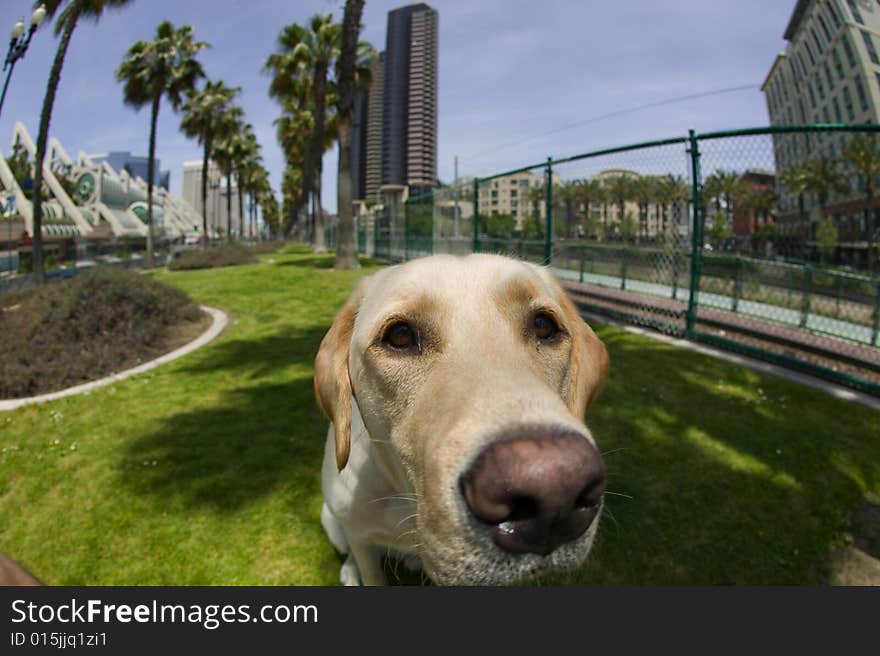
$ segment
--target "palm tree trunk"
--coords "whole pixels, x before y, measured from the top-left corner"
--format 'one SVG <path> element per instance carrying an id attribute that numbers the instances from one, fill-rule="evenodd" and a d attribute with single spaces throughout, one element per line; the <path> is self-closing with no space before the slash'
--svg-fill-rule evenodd
<path id="1" fill-rule="evenodd" d="M 80 14 L 79 4 L 67 19 L 51 69 L 41 112 L 34 167 L 33 210 L 33 244 L 32 248 L 33 270 L 37 282 L 41 283 L 45 281 L 43 258 L 42 227 L 42 202 L 43 162 L 46 156 L 49 126 L 54 103 L 62 69 L 71 38 Z"/>
<path id="2" fill-rule="evenodd" d="M 337 211 L 339 219 L 337 237 L 335 267 L 339 269 L 355 269 L 359 267 L 357 256 L 357 243 L 352 202 L 351 175 L 351 129 L 354 95 L 354 73 L 359 31 L 365 0 L 346 0 L 343 21 L 341 45 L 338 70 L 339 111 L 338 115 L 339 135 L 339 150 L 337 192 Z"/>
<path id="3" fill-rule="evenodd" d="M 226 192 L 227 218 L 227 241 L 231 241 L 232 237 L 232 219 L 231 212 L 232 208 L 231 185 L 232 174 L 230 169 L 226 176 L 227 185 Z"/>
<path id="4" fill-rule="evenodd" d="M 241 177 L 237 175 L 237 189 L 239 209 L 239 233 L 241 238 L 245 237 L 245 227 L 246 223 L 245 220 L 244 207 L 242 183 Z"/>
<path id="5" fill-rule="evenodd" d="M 349 270 L 359 268 L 359 264 L 356 252 L 356 242 L 354 218 L 352 203 L 351 165 L 351 139 L 350 118 L 344 118 L 340 114 L 338 127 L 339 137 L 339 151 L 337 193 L 337 210 L 339 221 L 337 236 L 335 263 L 335 269 Z"/>
<path id="6" fill-rule="evenodd" d="M 203 247 L 208 249 L 209 243 L 209 239 L 207 215 L 207 186 L 209 170 L 209 155 L 212 140 L 209 136 L 205 141 L 203 157 L 203 161 L 201 185 L 202 208 L 203 214 L 202 220 L 203 228 Z"/>
<path id="7" fill-rule="evenodd" d="M 311 157 L 314 167 L 313 191 L 315 195 L 316 207 L 314 222 L 314 236 L 313 247 L 316 252 L 324 252 L 326 248 L 323 227 L 323 219 L 321 208 L 320 192 L 325 135 L 327 72 L 326 68 L 320 67 L 314 72 L 313 85 L 315 116 L 315 128 L 312 135 L 311 152 Z"/>
<path id="8" fill-rule="evenodd" d="M 160 105 L 161 94 L 157 94 L 153 99 L 151 111 L 151 125 L 149 143 L 148 176 L 148 197 L 147 230 L 146 244 L 147 248 L 147 266 L 152 266 L 153 262 L 153 228 L 154 224 L 153 215 L 153 193 L 155 174 L 155 159 L 156 143 L 157 123 Z"/>

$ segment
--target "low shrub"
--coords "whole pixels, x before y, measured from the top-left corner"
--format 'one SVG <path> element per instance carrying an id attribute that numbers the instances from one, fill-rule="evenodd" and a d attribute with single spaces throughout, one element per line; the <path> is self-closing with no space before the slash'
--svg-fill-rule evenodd
<path id="1" fill-rule="evenodd" d="M 229 243 L 224 245 L 207 248 L 199 248 L 188 251 L 171 261 L 168 265 L 169 270 L 187 270 L 212 268 L 248 264 L 254 263 L 258 261 L 253 252 L 247 247 L 237 243 Z"/>
<path id="2" fill-rule="evenodd" d="M 124 269 L 99 267 L 83 272 L 74 278 L 27 289 L 0 297 L 0 398 L 16 398 L 62 389 L 134 366 L 171 350 L 195 337 L 202 329 L 207 319 L 202 311 L 184 292 L 158 282 L 151 277 Z"/>
<path id="3" fill-rule="evenodd" d="M 277 253 L 283 244 L 283 243 L 276 241 L 259 241 L 261 242 L 256 242 L 248 246 L 248 249 L 255 254 L 264 254 Z"/>

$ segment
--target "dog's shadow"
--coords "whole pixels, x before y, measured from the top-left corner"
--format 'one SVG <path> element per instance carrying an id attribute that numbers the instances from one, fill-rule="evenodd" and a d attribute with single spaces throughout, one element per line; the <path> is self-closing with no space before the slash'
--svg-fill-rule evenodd
<path id="1" fill-rule="evenodd" d="M 204 405 L 173 414 L 130 439 L 117 466 L 120 483 L 138 494 L 183 509 L 203 509 L 230 514 L 268 495 L 286 491 L 298 498 L 319 496 L 321 466 L 327 422 L 315 406 L 311 370 L 301 364 L 313 359 L 327 327 L 292 329 L 257 340 L 228 340 L 210 348 L 210 354 L 187 365 L 181 374 L 193 374 L 193 385 L 210 385 L 210 378 L 220 376 L 236 377 L 242 383 Z"/>

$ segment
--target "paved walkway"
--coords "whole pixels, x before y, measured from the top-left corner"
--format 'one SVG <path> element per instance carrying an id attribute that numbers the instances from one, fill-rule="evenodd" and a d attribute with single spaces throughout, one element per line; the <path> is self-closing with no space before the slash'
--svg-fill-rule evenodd
<path id="1" fill-rule="evenodd" d="M 806 331 L 818 332 L 871 346 L 872 327 L 840 320 L 814 313 L 807 314 Z M 751 316 L 763 320 L 796 327 L 803 330 L 800 326 L 802 312 L 774 305 L 740 299 L 735 314 Z M 678 288 L 673 296 L 673 288 L 666 285 L 631 279 L 627 279 L 625 285 L 627 291 L 638 293 L 665 299 L 679 300 L 687 304 L 689 291 L 686 287 Z M 699 306 L 733 312 L 734 301 L 732 297 L 700 291 Z M 617 277 L 584 272 L 583 282 L 612 289 L 620 289 L 621 279 Z M 581 277 L 578 271 L 554 268 L 554 272 L 560 279 L 578 281 Z"/>

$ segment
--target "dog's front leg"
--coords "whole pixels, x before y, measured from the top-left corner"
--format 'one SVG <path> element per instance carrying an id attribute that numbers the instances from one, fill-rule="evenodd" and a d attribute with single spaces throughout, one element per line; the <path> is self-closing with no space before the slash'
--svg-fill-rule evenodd
<path id="1" fill-rule="evenodd" d="M 371 586 L 382 586 L 387 585 L 382 566 L 382 549 L 373 545 L 363 544 L 352 544 L 350 558 L 353 557 L 360 574 L 360 578 L 362 585 Z"/>

